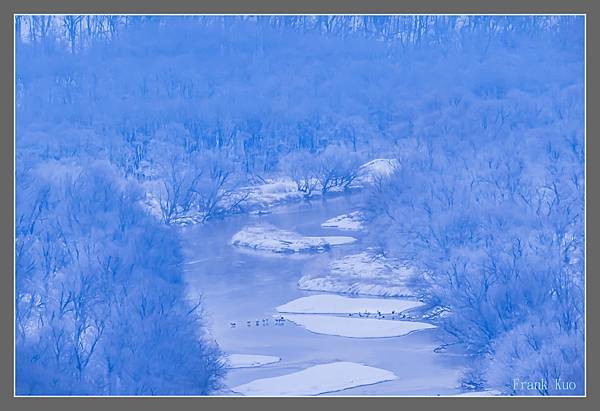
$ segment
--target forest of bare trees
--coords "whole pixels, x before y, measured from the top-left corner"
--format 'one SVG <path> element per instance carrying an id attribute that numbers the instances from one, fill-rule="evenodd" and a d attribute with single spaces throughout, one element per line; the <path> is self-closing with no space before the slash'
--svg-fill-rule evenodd
<path id="1" fill-rule="evenodd" d="M 224 372 L 220 350 L 207 336 L 201 302 L 186 300 L 177 225 L 195 211 L 198 224 L 247 211 L 241 189 L 271 178 L 290 177 L 303 197 L 349 191 L 362 163 L 375 158 L 397 158 L 400 168 L 362 194 L 368 207 L 369 238 L 384 254 L 409 261 L 428 275 L 413 284 L 421 299 L 447 313 L 436 320 L 449 336 L 441 347 L 462 345 L 475 364 L 464 379 L 473 386 L 502 385 L 508 376 L 523 373 L 583 380 L 584 315 L 583 298 L 584 98 L 582 18 L 569 16 L 174 16 L 16 15 L 16 304 L 17 392 L 31 394 L 207 394 L 220 388 Z M 521 394 L 505 386 L 505 394 Z M 155 216 L 148 211 L 153 200 Z"/>

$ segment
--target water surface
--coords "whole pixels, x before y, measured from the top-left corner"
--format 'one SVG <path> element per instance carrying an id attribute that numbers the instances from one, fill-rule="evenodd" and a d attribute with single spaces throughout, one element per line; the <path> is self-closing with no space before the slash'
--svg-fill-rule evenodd
<path id="1" fill-rule="evenodd" d="M 283 359 L 278 363 L 256 368 L 235 369 L 228 372 L 225 384 L 232 387 L 260 378 L 277 376 L 301 370 L 313 365 L 337 361 L 351 361 L 392 371 L 400 378 L 392 381 L 340 391 L 332 394 L 347 395 L 444 395 L 458 393 L 458 380 L 465 363 L 464 356 L 447 353 L 434 353 L 433 349 L 439 345 L 440 330 L 426 330 L 400 337 L 361 339 L 316 334 L 289 322 L 282 326 L 274 325 L 273 317 L 276 307 L 296 298 L 317 293 L 298 289 L 297 282 L 306 270 L 324 268 L 331 259 L 362 251 L 366 246 L 364 234 L 320 227 L 321 223 L 330 218 L 356 210 L 359 205 L 357 196 L 341 196 L 334 199 L 282 206 L 267 215 L 239 215 L 204 225 L 193 226 L 182 229 L 182 238 L 186 260 L 185 266 L 189 297 L 196 298 L 202 294 L 209 328 L 223 350 L 228 353 L 274 355 Z M 237 248 L 230 245 L 231 237 L 247 225 L 266 223 L 307 235 L 352 235 L 360 240 L 354 244 L 332 248 L 329 252 L 317 254 L 278 254 Z M 263 325 L 263 319 L 269 319 L 269 326 Z"/>

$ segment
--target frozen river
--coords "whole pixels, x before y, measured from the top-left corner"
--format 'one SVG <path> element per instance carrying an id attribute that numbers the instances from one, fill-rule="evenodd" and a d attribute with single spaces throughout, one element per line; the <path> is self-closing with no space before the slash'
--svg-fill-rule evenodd
<path id="1" fill-rule="evenodd" d="M 259 379 L 278 376 L 300 371 L 314 365 L 343 361 L 357 363 L 393 372 L 398 379 L 333 392 L 327 395 L 446 395 L 459 393 L 458 380 L 465 363 L 464 356 L 450 353 L 434 353 L 434 348 L 439 345 L 439 329 L 428 329 L 399 337 L 377 338 L 351 338 L 314 333 L 291 322 L 275 325 L 272 317 L 277 314 L 275 308 L 299 297 L 323 293 L 304 291 L 298 288 L 297 282 L 307 268 L 314 269 L 325 266 L 331 259 L 362 251 L 366 246 L 363 233 L 355 232 L 349 234 L 333 228 L 322 228 L 321 223 L 331 218 L 357 209 L 356 197 L 342 196 L 330 200 L 282 206 L 265 215 L 240 215 L 203 225 L 193 226 L 182 229 L 182 239 L 186 260 L 185 266 L 189 297 L 194 298 L 202 294 L 208 328 L 226 353 L 277 356 L 281 361 L 260 367 L 230 369 L 224 383 L 230 388 Z M 333 235 L 351 235 L 359 239 L 356 243 L 332 248 L 329 252 L 317 254 L 278 254 L 235 247 L 230 244 L 232 236 L 246 226 L 264 223 L 310 236 Z M 268 325 L 263 320 L 269 319 Z"/>

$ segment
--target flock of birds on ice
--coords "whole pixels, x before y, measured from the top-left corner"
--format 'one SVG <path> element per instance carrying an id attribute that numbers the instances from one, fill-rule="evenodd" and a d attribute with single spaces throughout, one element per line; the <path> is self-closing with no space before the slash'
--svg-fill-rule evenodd
<path id="1" fill-rule="evenodd" d="M 353 313 L 348 313 L 347 316 L 350 317 L 371 318 L 378 319 L 405 320 L 410 318 L 409 316 L 403 313 L 398 313 L 393 311 L 387 316 L 379 311 L 376 313 L 363 312 Z M 282 315 L 273 319 L 273 322 L 268 318 L 264 318 L 260 320 L 249 320 L 245 321 L 246 327 L 265 327 L 273 325 L 274 326 L 284 326 L 288 321 Z M 230 328 L 237 328 L 238 326 L 243 326 L 244 321 L 236 322 L 233 321 L 229 323 Z"/>

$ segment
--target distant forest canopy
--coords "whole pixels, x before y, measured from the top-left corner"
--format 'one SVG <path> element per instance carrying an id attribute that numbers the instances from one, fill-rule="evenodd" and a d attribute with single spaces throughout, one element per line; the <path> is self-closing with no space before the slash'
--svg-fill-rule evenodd
<path id="1" fill-rule="evenodd" d="M 169 16 L 103 15 L 77 15 L 55 16 L 15 16 L 17 40 L 34 44 L 68 47 L 72 52 L 77 52 L 90 45 L 100 41 L 111 41 L 121 33 L 133 27 L 146 26 L 150 24 L 162 27 L 180 26 L 182 18 L 199 26 L 224 29 L 242 23 L 250 23 L 258 29 L 295 30 L 305 34 L 309 32 L 342 37 L 357 36 L 398 43 L 400 47 L 411 46 L 424 46 L 434 44 L 459 44 L 465 36 L 480 35 L 499 37 L 509 34 L 549 35 L 580 34 L 582 27 L 573 16 L 539 16 L 431 15 L 364 15 L 360 16 L 342 15 L 316 15 L 254 16 L 250 15 L 230 16 L 220 16 L 204 15 L 180 17 Z"/>
<path id="2" fill-rule="evenodd" d="M 365 152 L 367 157 L 392 150 L 402 138 L 439 136 L 453 131 L 446 125 L 420 124 L 417 114 L 462 102 L 464 114 L 479 112 L 484 118 L 491 102 L 502 103 L 513 89 L 539 96 L 553 87 L 562 87 L 577 75 L 583 55 L 583 18 L 546 16 L 196 16 L 185 17 L 93 16 L 17 16 L 17 123 L 21 144 L 46 142 L 46 156 L 63 157 L 66 151 L 90 152 L 97 156 L 99 149 L 129 174 L 139 174 L 140 163 L 149 160 L 150 140 L 162 136 L 192 152 L 206 149 L 223 151 L 240 162 L 243 173 L 264 175 L 275 171 L 280 156 L 302 149 L 315 154 L 334 144 Z M 483 104 L 470 105 L 466 102 L 482 98 Z"/>

